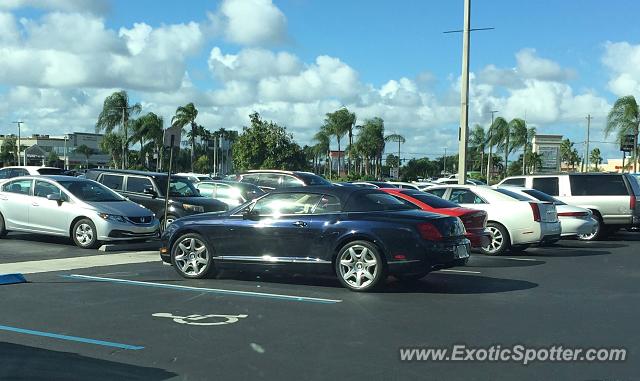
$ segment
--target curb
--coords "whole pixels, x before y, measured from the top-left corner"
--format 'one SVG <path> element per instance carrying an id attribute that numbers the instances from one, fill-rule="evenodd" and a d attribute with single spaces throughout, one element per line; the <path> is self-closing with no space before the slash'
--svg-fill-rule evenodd
<path id="1" fill-rule="evenodd" d="M 152 241 L 150 242 L 132 243 L 106 244 L 102 245 L 97 251 L 106 252 L 131 251 L 155 251 L 160 250 L 161 242 L 157 241 Z"/>

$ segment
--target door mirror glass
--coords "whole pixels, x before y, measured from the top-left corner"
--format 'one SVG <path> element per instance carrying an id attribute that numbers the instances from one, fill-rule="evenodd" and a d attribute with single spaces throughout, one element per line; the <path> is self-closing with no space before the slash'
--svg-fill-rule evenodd
<path id="1" fill-rule="evenodd" d="M 61 202 L 63 201 L 61 195 L 58 193 L 51 193 L 53 194 L 49 194 L 46 196 L 47 200 L 55 201 L 57 202 Z"/>
<path id="2" fill-rule="evenodd" d="M 248 208 L 244 210 L 242 214 L 244 220 L 254 220 L 254 221 L 259 219 L 259 212 L 255 210 L 252 210 Z"/>
<path id="3" fill-rule="evenodd" d="M 144 195 L 145 194 L 150 195 L 154 198 L 158 197 L 157 196 L 157 192 L 153 189 L 154 188 L 148 187 L 143 190 Z"/>

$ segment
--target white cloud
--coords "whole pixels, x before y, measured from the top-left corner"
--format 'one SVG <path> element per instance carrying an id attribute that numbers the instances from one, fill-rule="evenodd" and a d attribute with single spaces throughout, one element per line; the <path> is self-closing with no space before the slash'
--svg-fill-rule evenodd
<path id="1" fill-rule="evenodd" d="M 210 32 L 216 34 L 221 33 L 231 42 L 249 46 L 278 44 L 284 42 L 287 38 L 287 21 L 285 16 L 278 7 L 273 4 L 271 0 L 224 0 L 217 12 L 208 14 L 211 25 L 209 25 Z"/>
<path id="2" fill-rule="evenodd" d="M 243 80 L 253 80 L 273 76 L 294 74 L 300 71 L 301 64 L 297 57 L 287 52 L 281 52 L 275 53 L 266 49 L 256 48 L 243 49 L 237 55 L 227 54 L 223 54 L 219 47 L 214 47 L 211 51 L 208 63 L 210 69 L 215 77 L 223 81 L 234 80 L 238 79 Z"/>
<path id="3" fill-rule="evenodd" d="M 548 59 L 542 58 L 536 55 L 536 50 L 531 48 L 525 48 L 516 53 L 517 67 L 518 72 L 525 78 L 542 80 L 561 81 L 571 79 L 575 74 L 572 70 L 562 68 L 558 63 Z"/>
<path id="4" fill-rule="evenodd" d="M 633 45 L 627 42 L 608 42 L 604 46 L 605 50 L 602 61 L 606 68 L 609 69 L 611 78 L 608 84 L 609 89 L 617 96 L 633 95 L 640 96 L 640 45 Z"/>

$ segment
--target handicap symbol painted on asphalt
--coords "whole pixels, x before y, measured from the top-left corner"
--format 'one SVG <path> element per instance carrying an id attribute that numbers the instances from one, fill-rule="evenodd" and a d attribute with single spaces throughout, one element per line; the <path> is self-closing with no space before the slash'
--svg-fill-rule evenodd
<path id="1" fill-rule="evenodd" d="M 201 315 L 195 314 L 184 316 L 177 316 L 170 313 L 161 313 L 163 312 L 151 314 L 155 317 L 164 317 L 173 319 L 173 321 L 180 324 L 184 324 L 202 326 L 210 326 L 232 324 L 237 322 L 241 319 L 248 317 L 248 315 L 227 315 L 215 314 Z M 217 321 L 200 322 L 206 319 Z"/>

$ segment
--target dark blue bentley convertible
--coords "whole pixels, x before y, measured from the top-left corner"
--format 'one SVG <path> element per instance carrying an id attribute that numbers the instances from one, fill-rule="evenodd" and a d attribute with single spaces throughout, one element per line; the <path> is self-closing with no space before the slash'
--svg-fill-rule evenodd
<path id="1" fill-rule="evenodd" d="M 342 284 L 351 290 L 362 291 L 370 290 L 382 283 L 388 273 L 402 280 L 417 279 L 434 270 L 465 264 L 469 256 L 469 242 L 465 237 L 464 227 L 459 218 L 425 212 L 390 195 L 374 189 L 347 187 L 317 186 L 319 187 L 291 188 L 275 191 L 223 214 L 199 214 L 182 218 L 171 224 L 162 237 L 161 259 L 170 262 L 184 278 L 201 278 L 212 275 L 220 268 L 278 268 L 291 273 L 335 273 Z"/>

